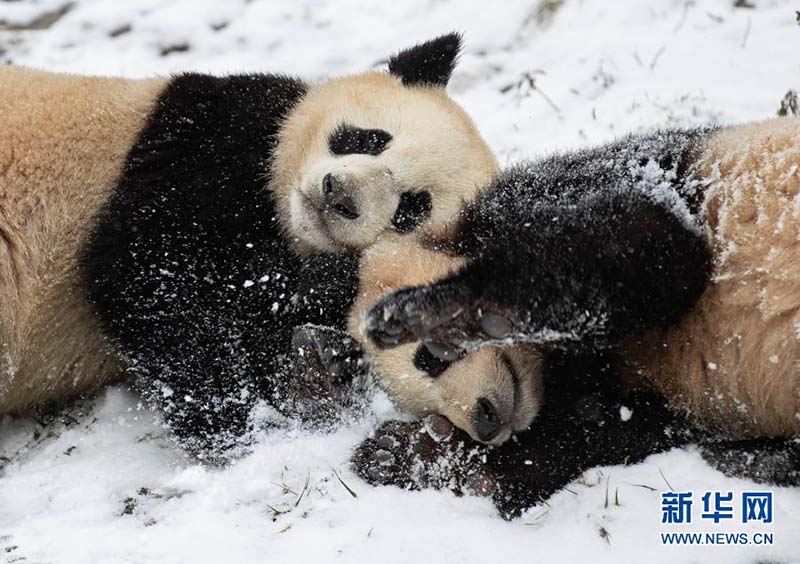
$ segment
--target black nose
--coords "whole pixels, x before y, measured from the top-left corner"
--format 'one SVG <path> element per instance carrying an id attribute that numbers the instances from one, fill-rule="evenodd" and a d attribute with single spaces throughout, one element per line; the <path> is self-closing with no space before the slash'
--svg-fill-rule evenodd
<path id="1" fill-rule="evenodd" d="M 480 440 L 485 441 L 490 441 L 497 436 L 501 429 L 502 423 L 496 409 L 488 399 L 480 397 L 477 401 L 474 413 L 474 424 L 476 432 Z"/>
<path id="2" fill-rule="evenodd" d="M 331 174 L 326 174 L 322 182 L 322 187 L 326 206 L 338 214 L 347 219 L 355 219 L 359 217 L 358 208 L 354 199 L 348 194 L 344 183 Z"/>

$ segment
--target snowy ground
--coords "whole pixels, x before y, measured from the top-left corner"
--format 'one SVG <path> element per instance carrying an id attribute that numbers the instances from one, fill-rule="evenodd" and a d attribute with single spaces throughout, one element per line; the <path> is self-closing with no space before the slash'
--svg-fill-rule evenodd
<path id="1" fill-rule="evenodd" d="M 400 562 L 574 561 L 609 562 L 800 562 L 800 489 L 775 489 L 774 524 L 761 529 L 775 533 L 774 547 L 662 547 L 659 531 L 752 531 L 738 521 L 717 526 L 697 518 L 692 525 L 670 529 L 660 523 L 660 492 L 669 489 L 702 491 L 760 489 L 749 482 L 726 478 L 709 468 L 695 452 L 683 450 L 655 456 L 636 466 L 599 469 L 511 524 L 500 519 L 484 498 L 456 498 L 446 492 L 404 492 L 391 488 L 373 489 L 348 470 L 349 451 L 381 420 L 394 414 L 384 398 L 375 403 L 375 416 L 329 436 L 287 431 L 266 435 L 254 453 L 225 470 L 207 469 L 186 458 L 163 438 L 154 413 L 137 408 L 137 398 L 114 387 L 94 401 L 74 408 L 70 424 L 45 424 L 30 419 L 0 422 L 0 562 L 101 563 Z M 289 0 L 219 2 L 211 0 L 78 1 L 62 15 L 67 0 L 1 1 L 0 6 L 0 59 L 54 70 L 135 77 L 191 69 L 220 73 L 238 71 L 281 71 L 313 78 L 371 68 L 396 49 L 452 29 L 466 32 L 466 52 L 449 89 L 471 114 L 504 163 L 529 155 L 605 141 L 627 131 L 679 123 L 734 122 L 773 116 L 787 90 L 800 88 L 800 30 L 792 1 L 751 0 L 756 8 L 733 8 L 734 0 L 568 0 L 557 10 L 537 10 L 537 0 L 498 2 L 423 0 L 383 2 Z M 618 492 L 619 504 L 606 503 L 606 490 Z"/>

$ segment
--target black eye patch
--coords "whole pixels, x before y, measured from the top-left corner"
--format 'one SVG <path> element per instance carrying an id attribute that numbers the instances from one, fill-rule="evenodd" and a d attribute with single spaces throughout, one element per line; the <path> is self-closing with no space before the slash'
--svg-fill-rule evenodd
<path id="1" fill-rule="evenodd" d="M 392 139 L 392 135 L 383 130 L 377 129 L 364 129 L 344 124 L 342 124 L 335 129 L 330 135 L 328 141 L 329 149 L 332 154 L 339 156 L 353 154 L 363 154 L 376 156 L 382 153 Z"/>
<path id="2" fill-rule="evenodd" d="M 426 191 L 418 192 L 405 192 L 401 194 L 399 203 L 391 224 L 398 233 L 408 233 L 412 232 L 420 226 L 423 222 L 429 218 L 432 210 L 432 199 L 430 193 Z"/>
<path id="3" fill-rule="evenodd" d="M 441 360 L 432 355 L 424 344 L 421 344 L 417 350 L 414 357 L 413 362 L 414 367 L 424 372 L 429 376 L 434 378 L 438 376 L 448 368 L 452 363 L 452 361 Z"/>

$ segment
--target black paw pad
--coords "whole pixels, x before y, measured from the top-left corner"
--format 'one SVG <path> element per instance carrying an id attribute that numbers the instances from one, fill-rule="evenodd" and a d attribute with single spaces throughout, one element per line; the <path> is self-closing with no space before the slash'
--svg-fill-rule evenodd
<path id="1" fill-rule="evenodd" d="M 424 488 L 447 489 L 459 494 L 493 495 L 497 481 L 483 462 L 486 447 L 470 440 L 467 435 L 457 429 L 443 416 L 433 415 L 418 423 L 388 422 L 381 426 L 374 435 L 356 448 L 352 458 L 355 472 L 366 481 L 374 485 L 394 485 L 409 489 L 420 489 Z"/>
<path id="2" fill-rule="evenodd" d="M 437 442 L 447 441 L 452 437 L 455 429 L 454 425 L 445 417 L 438 415 L 432 415 L 427 417 L 423 421 L 424 427 L 429 436 Z"/>
<path id="3" fill-rule="evenodd" d="M 368 398 L 367 371 L 360 346 L 347 333 L 333 328 L 311 325 L 305 325 L 295 329 L 292 340 L 292 373 L 287 391 L 289 415 L 309 424 L 328 426 L 342 420 L 342 416 L 362 407 Z"/>
<path id="4" fill-rule="evenodd" d="M 494 339 L 502 339 L 507 337 L 512 333 L 513 325 L 509 318 L 501 314 L 487 310 L 480 315 L 480 322 L 481 328 L 486 335 Z"/>

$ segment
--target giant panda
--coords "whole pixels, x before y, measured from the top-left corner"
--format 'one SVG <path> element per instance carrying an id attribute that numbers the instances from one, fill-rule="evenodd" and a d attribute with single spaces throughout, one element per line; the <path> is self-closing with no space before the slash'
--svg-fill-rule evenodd
<path id="1" fill-rule="evenodd" d="M 468 115 L 444 93 L 461 47 L 461 36 L 450 33 L 391 56 L 388 70 L 330 79 L 314 84 L 278 74 L 215 76 L 190 73 L 144 80 L 68 76 L 15 67 L 0 68 L 0 413 L 19 413 L 90 392 L 119 375 L 134 375 L 146 398 L 162 410 L 167 426 L 185 447 L 198 453 L 226 450 L 251 427 L 254 405 L 278 406 L 291 371 L 290 341 L 295 327 L 308 322 L 342 327 L 355 292 L 357 254 L 389 232 L 409 237 L 436 235 L 497 171 L 496 161 Z"/>
<path id="2" fill-rule="evenodd" d="M 353 460 L 354 472 L 373 485 L 397 485 L 411 489 L 436 488 L 491 497 L 502 517 L 512 518 L 561 489 L 592 467 L 635 463 L 654 453 L 692 444 L 711 465 L 729 474 L 778 485 L 800 485 L 800 439 L 765 438 L 732 440 L 671 405 L 669 399 L 648 383 L 625 377 L 609 354 L 567 354 L 524 343 L 509 347 L 485 346 L 452 363 L 436 358 L 419 341 L 381 350 L 366 338 L 361 312 L 384 293 L 415 284 L 424 284 L 458 270 L 466 259 L 437 251 L 409 240 L 381 241 L 361 255 L 358 293 L 349 321 L 350 333 L 369 363 L 373 377 L 399 408 L 422 421 L 388 421 L 354 449 Z M 349 389 L 339 379 L 337 392 L 347 394 Z M 335 347 L 343 351 L 347 345 L 339 341 Z M 330 386 L 331 376 L 322 380 Z"/>
<path id="3" fill-rule="evenodd" d="M 800 373 L 795 369 L 800 353 L 800 284 L 795 273 L 800 242 L 800 119 L 780 119 L 734 127 L 673 130 L 630 136 L 611 144 L 519 165 L 500 175 L 463 213 L 454 245 L 468 263 L 454 274 L 431 285 L 403 289 L 379 300 L 367 313 L 364 329 L 377 347 L 386 347 L 423 338 L 432 354 L 449 362 L 483 344 L 531 343 L 547 350 L 614 351 L 625 373 L 650 380 L 679 406 L 735 436 L 773 436 L 800 433 Z"/>
<path id="4" fill-rule="evenodd" d="M 798 372 L 800 295 L 796 272 L 800 212 L 800 119 L 784 119 L 727 128 L 710 127 L 630 136 L 612 144 L 522 164 L 504 173 L 464 211 L 455 239 L 441 243 L 457 257 L 455 267 L 433 284 L 397 281 L 386 289 L 418 284 L 381 298 L 361 321 L 359 331 L 390 380 L 402 381 L 411 396 L 403 399 L 405 405 L 422 405 L 444 389 L 433 374 L 407 368 L 420 353 L 438 359 L 436 373 L 466 377 L 466 392 L 447 385 L 447 397 L 436 402 L 462 404 L 471 417 L 450 420 L 473 437 L 488 443 L 477 431 L 488 409 L 473 400 L 497 388 L 498 371 L 482 351 L 536 347 L 523 354 L 544 356 L 543 368 L 552 358 L 590 358 L 600 363 L 581 378 L 556 370 L 557 377 L 540 368 L 522 379 L 548 380 L 549 385 L 527 384 L 543 394 L 508 411 L 509 397 L 495 399 L 491 406 L 501 439 L 510 422 L 544 417 L 542 428 L 536 420 L 522 445 L 510 448 L 539 454 L 534 463 L 543 477 L 554 454 L 573 458 L 568 475 L 586 464 L 622 462 L 690 440 L 710 440 L 728 447 L 745 446 L 770 457 L 771 468 L 742 468 L 745 475 L 779 483 L 800 482 L 800 376 Z M 424 465 L 409 465 L 409 458 L 393 454 L 387 472 L 385 446 L 397 443 L 410 430 L 389 424 L 355 456 L 361 475 L 377 483 L 414 483 Z M 600 416 L 604 430 L 590 429 L 575 418 L 582 394 L 587 385 L 600 400 L 589 412 Z M 621 425 L 618 410 L 628 402 L 643 418 Z M 511 489 L 531 481 L 532 473 L 514 468 Z M 724 467 L 736 471 L 733 458 L 714 448 Z M 425 341 L 427 353 L 410 352 L 416 339 Z M 442 450 L 414 443 L 414 453 Z M 388 355 L 408 347 L 401 361 Z M 507 474 L 510 467 L 501 463 L 494 474 Z M 549 471 L 564 479 L 557 464 Z M 681 429 L 664 436 L 663 428 Z"/>

